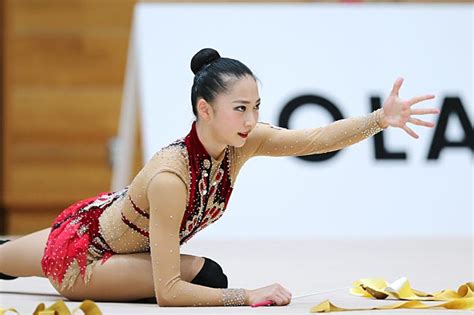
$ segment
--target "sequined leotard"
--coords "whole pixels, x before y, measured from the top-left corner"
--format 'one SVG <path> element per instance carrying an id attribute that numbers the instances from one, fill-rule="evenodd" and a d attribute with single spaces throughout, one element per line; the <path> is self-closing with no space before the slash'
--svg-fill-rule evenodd
<path id="1" fill-rule="evenodd" d="M 256 156 L 300 156 L 335 151 L 356 143 L 383 130 L 381 118 L 382 113 L 380 108 L 364 117 L 351 118 L 337 121 L 324 127 L 295 130 L 290 130 L 258 122 L 241 148 L 228 146 L 217 160 L 209 155 L 198 138 L 194 122 L 188 135 L 163 148 L 153 156 L 128 186 L 118 192 L 106 193 L 78 202 L 62 212 L 54 222 L 42 262 L 43 272 L 61 287 L 72 287 L 79 274 L 88 282 L 96 262 L 104 263 L 108 258 L 117 253 L 151 252 L 156 296 L 160 305 L 184 306 L 203 305 L 244 305 L 248 303 L 244 289 L 219 289 L 196 285 L 180 279 L 180 245 L 190 240 L 195 234 L 220 218 L 224 213 L 239 171 L 247 160 Z"/>

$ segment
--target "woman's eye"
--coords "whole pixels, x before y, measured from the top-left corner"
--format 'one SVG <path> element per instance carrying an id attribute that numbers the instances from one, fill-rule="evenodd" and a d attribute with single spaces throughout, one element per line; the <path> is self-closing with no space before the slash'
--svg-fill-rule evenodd
<path id="1" fill-rule="evenodd" d="M 243 112 L 246 111 L 246 107 L 244 106 L 238 106 L 240 107 L 236 107 L 236 110 Z M 260 106 L 260 103 L 258 106 L 257 104 L 254 108 L 254 109 L 259 110 Z"/>

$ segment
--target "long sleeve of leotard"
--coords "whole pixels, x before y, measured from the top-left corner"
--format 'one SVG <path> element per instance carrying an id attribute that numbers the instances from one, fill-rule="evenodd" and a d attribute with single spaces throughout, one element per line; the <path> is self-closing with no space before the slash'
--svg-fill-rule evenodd
<path id="1" fill-rule="evenodd" d="M 186 186 L 178 176 L 170 172 L 162 172 L 153 177 L 148 185 L 147 192 L 150 210 L 149 232 L 152 267 L 156 298 L 160 306 L 218 306 L 227 305 L 240 299 L 240 303 L 248 304 L 248 297 L 245 289 L 217 289 L 189 283 L 181 279 L 180 268 L 180 248 L 179 229 L 186 205 L 187 192 Z"/>
<path id="2" fill-rule="evenodd" d="M 356 117 L 339 120 L 323 127 L 293 130 L 278 127 L 265 123 L 259 123 L 249 135 L 247 142 L 240 150 L 240 155 L 245 159 L 255 156 L 300 156 L 314 154 L 324 153 L 338 150 L 351 145 L 376 134 L 386 128 L 382 124 L 382 109 L 379 109 L 363 117 Z"/>

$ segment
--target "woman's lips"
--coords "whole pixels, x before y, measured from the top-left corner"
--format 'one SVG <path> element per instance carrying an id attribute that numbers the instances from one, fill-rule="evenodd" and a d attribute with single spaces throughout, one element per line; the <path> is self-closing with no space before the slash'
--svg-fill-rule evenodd
<path id="1" fill-rule="evenodd" d="M 238 133 L 240 137 L 245 138 L 243 139 L 247 138 L 248 134 L 249 133 L 246 134 L 242 133 Z"/>

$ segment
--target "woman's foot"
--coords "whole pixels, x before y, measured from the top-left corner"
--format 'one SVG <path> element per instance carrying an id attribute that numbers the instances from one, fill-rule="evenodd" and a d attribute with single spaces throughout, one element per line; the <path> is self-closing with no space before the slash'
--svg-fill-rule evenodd
<path id="1" fill-rule="evenodd" d="M 5 280 L 12 280 L 18 278 L 16 277 L 11 276 L 1 273 L 0 273 L 0 279 Z M 1 245 L 9 241 L 10 240 L 0 240 L 0 245 Z"/>

